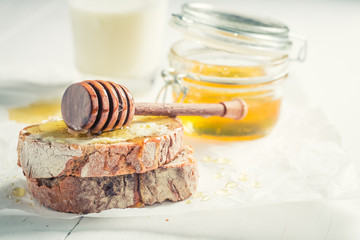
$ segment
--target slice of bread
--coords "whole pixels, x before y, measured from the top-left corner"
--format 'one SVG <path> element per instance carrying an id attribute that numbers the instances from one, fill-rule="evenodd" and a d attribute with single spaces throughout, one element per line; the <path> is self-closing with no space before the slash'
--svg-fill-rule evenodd
<path id="1" fill-rule="evenodd" d="M 182 152 L 171 162 L 154 170 L 139 174 L 129 174 L 120 176 L 104 177 L 84 177 L 66 176 L 51 178 L 34 178 L 27 176 L 29 187 L 33 195 L 41 204 L 58 211 L 76 213 L 92 213 L 113 208 L 140 207 L 145 205 L 150 205 L 168 200 L 175 201 L 183 200 L 189 197 L 195 192 L 198 180 L 197 163 L 192 157 L 192 148 L 186 146 Z"/>
<path id="2" fill-rule="evenodd" d="M 180 121 L 176 118 L 162 117 L 136 117 L 133 121 L 130 127 L 103 133 L 95 137 L 86 135 L 74 136 L 68 133 L 66 125 L 63 121 L 56 121 L 27 127 L 20 132 L 18 146 L 18 165 L 22 167 L 24 174 L 31 179 L 34 178 L 51 178 L 61 176 L 94 177 L 116 176 L 120 175 L 136 173 L 143 173 L 157 168 L 172 161 L 183 148 L 183 128 Z"/>

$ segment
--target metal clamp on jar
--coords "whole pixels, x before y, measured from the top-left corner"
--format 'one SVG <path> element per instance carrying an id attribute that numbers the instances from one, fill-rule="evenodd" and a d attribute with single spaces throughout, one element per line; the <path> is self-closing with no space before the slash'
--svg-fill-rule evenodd
<path id="1" fill-rule="evenodd" d="M 206 118 L 194 116 L 181 117 L 186 132 L 191 135 L 200 136 L 222 140 L 246 140 L 259 138 L 268 134 L 277 122 L 279 115 L 282 95 L 281 91 L 282 85 L 288 74 L 288 67 L 291 60 L 298 61 L 304 61 L 306 52 L 306 41 L 290 37 L 288 27 L 282 23 L 266 19 L 250 17 L 227 11 L 223 11 L 216 7 L 200 3 L 183 4 L 181 13 L 172 15 L 171 25 L 184 34 L 185 39 L 174 44 L 169 52 L 169 59 L 170 69 L 163 70 L 163 77 L 167 85 L 172 85 L 174 102 L 191 103 L 214 103 L 239 98 L 243 99 L 248 107 L 248 115 L 242 120 L 225 119 L 220 117 L 210 117 Z"/>

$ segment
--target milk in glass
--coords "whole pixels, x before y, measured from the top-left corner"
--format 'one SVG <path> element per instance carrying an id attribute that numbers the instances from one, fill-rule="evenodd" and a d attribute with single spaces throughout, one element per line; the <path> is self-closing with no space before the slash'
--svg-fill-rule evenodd
<path id="1" fill-rule="evenodd" d="M 69 0 L 70 11 L 72 20 L 75 54 L 75 58 L 77 69 L 88 78 L 101 78 L 107 80 L 112 80 L 123 84 L 128 87 L 133 91 L 137 91 L 146 90 L 155 74 L 158 67 L 161 54 L 161 47 L 164 27 L 166 23 L 167 5 L 167 0 Z"/>

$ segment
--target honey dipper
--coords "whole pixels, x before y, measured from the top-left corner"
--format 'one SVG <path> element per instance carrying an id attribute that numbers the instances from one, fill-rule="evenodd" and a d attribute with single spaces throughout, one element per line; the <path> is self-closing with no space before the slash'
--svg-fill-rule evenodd
<path id="1" fill-rule="evenodd" d="M 237 120 L 244 118 L 247 112 L 247 107 L 244 101 L 237 99 L 220 103 L 210 104 L 169 103 L 135 103 L 133 98 L 128 89 L 123 86 L 109 81 L 95 80 L 88 80 L 70 85 L 63 94 L 61 105 L 62 116 L 69 129 L 76 131 L 89 131 L 96 133 L 117 129 L 130 124 L 134 115 L 185 116 L 218 116 L 236 119 Z"/>

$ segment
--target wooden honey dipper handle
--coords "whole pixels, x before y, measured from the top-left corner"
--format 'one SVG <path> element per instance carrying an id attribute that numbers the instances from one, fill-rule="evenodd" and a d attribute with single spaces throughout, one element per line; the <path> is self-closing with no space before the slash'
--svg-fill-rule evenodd
<path id="1" fill-rule="evenodd" d="M 133 98 L 127 88 L 121 85 L 112 82 L 99 80 L 90 80 L 73 84 L 66 89 L 62 98 L 61 109 L 63 118 L 69 129 L 77 131 L 90 131 L 95 133 L 117 129 L 130 124 L 134 115 L 138 115 L 187 116 L 218 116 L 236 119 L 242 119 L 247 114 L 247 108 L 245 102 L 239 99 L 213 104 L 194 104 L 176 103 L 172 104 L 162 103 L 135 103 Z"/>
<path id="2" fill-rule="evenodd" d="M 247 107 L 244 101 L 240 99 L 235 99 L 233 100 L 219 103 L 211 104 L 205 104 L 177 103 L 135 103 L 135 115 L 150 115 L 181 116 L 201 116 L 206 117 L 213 116 L 217 116 L 235 119 L 238 120 L 244 118 L 247 112 Z"/>

